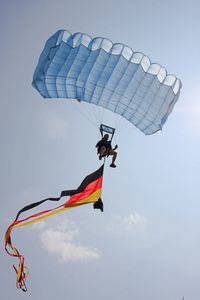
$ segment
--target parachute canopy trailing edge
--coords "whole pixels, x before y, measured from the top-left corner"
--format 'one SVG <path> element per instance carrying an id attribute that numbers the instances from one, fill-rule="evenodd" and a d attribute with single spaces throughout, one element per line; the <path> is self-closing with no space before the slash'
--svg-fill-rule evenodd
<path id="1" fill-rule="evenodd" d="M 135 52 L 130 48 L 120 43 L 114 44 L 108 39 L 99 37 L 93 39 L 88 35 L 80 32 L 73 34 L 65 30 L 60 30 L 47 40 L 43 51 L 40 56 L 39 61 L 33 76 L 33 85 L 44 98 L 68 98 L 75 99 L 97 105 L 121 115 L 133 124 L 143 132 L 148 135 L 161 130 L 179 97 L 181 86 L 181 82 L 176 76 L 167 74 L 167 70 L 158 64 L 151 63 L 150 59 L 145 55 L 139 52 Z"/>

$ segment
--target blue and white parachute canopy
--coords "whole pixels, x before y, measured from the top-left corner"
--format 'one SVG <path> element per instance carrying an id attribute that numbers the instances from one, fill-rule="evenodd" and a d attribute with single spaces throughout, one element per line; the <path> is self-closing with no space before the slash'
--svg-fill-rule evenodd
<path id="1" fill-rule="evenodd" d="M 168 75 L 166 70 L 159 64 L 152 63 L 148 57 L 141 53 L 135 52 L 130 48 L 122 44 L 113 44 L 110 40 L 99 37 L 93 39 L 88 35 L 80 32 L 73 34 L 64 30 L 59 30 L 51 37 L 47 41 L 43 51 L 40 56 L 39 61 L 33 76 L 33 85 L 44 98 L 71 98 L 76 99 L 100 106 L 121 115 L 146 134 L 153 134 L 162 128 L 179 97 L 181 86 L 181 81 L 173 75 Z"/>

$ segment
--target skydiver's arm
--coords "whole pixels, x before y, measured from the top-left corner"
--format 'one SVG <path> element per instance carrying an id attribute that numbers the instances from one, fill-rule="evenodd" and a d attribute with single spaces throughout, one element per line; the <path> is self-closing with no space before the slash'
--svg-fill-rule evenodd
<path id="1" fill-rule="evenodd" d="M 100 144 L 100 142 L 98 142 L 95 147 L 98 148 Z"/>

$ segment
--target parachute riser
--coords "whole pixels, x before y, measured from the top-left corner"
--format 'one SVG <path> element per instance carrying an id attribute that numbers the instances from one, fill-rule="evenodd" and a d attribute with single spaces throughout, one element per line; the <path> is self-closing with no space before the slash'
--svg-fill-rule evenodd
<path id="1" fill-rule="evenodd" d="M 115 128 L 108 126 L 104 124 L 101 124 L 99 128 L 102 138 L 103 138 L 105 132 L 110 134 L 111 136 L 110 140 L 112 141 L 115 131 Z"/>

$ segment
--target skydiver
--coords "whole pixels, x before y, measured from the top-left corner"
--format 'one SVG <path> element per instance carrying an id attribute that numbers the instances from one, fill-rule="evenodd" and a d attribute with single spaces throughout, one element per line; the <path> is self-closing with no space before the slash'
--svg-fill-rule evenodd
<path id="1" fill-rule="evenodd" d="M 117 152 L 115 150 L 119 147 L 116 145 L 112 150 L 111 142 L 112 141 L 107 139 L 109 139 L 109 135 L 107 134 L 105 134 L 101 140 L 96 144 L 97 152 L 98 155 L 99 153 L 99 158 L 101 161 L 102 157 L 105 157 L 112 156 L 112 164 L 111 162 L 110 167 L 115 168 L 116 166 L 114 162 L 115 162 L 117 156 Z"/>

